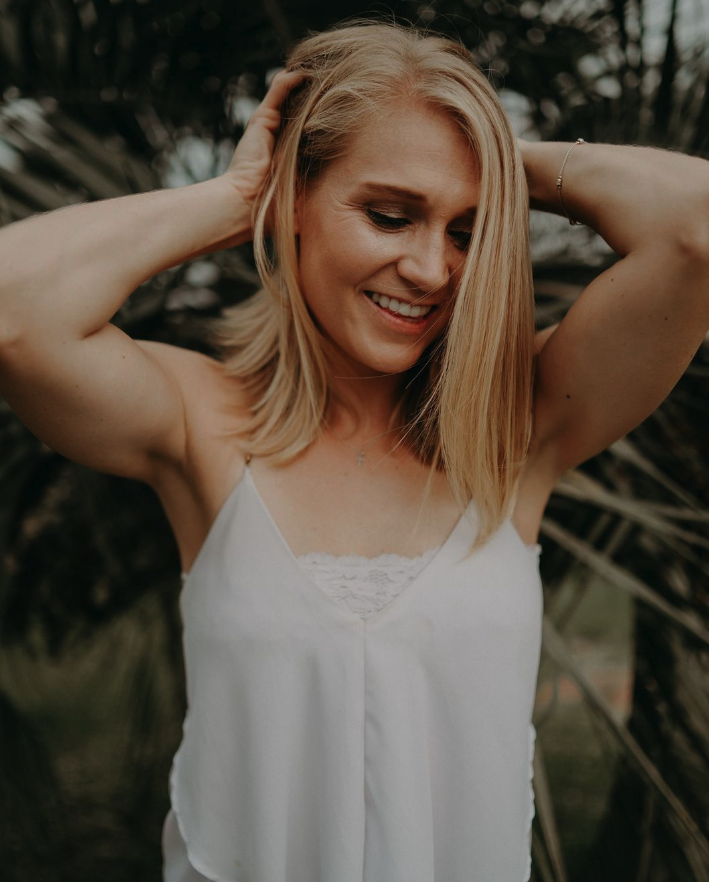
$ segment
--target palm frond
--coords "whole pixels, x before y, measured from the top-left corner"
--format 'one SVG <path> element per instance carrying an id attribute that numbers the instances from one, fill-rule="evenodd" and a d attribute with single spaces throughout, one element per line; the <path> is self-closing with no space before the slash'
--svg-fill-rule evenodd
<path id="1" fill-rule="evenodd" d="M 709 630 L 699 623 L 693 615 L 678 609 L 667 601 L 656 591 L 630 572 L 612 562 L 608 557 L 580 538 L 576 536 L 548 518 L 544 518 L 542 524 L 542 532 L 573 555 L 574 560 L 584 563 L 611 583 L 628 592 L 637 599 L 642 601 L 661 615 L 664 621 L 673 623 L 689 633 L 705 646 L 709 647 Z"/>
<path id="2" fill-rule="evenodd" d="M 681 800 L 672 790 L 658 769 L 624 725 L 618 722 L 612 709 L 604 697 L 585 675 L 565 646 L 563 639 L 549 620 L 544 618 L 543 635 L 545 651 L 567 676 L 571 678 L 582 692 L 591 710 L 623 747 L 626 756 L 633 762 L 638 773 L 655 789 L 661 800 L 672 813 L 691 842 L 697 849 L 697 853 L 688 850 L 687 855 L 692 861 L 692 868 L 697 880 L 709 880 L 709 841 L 695 822 Z"/>
<path id="3" fill-rule="evenodd" d="M 542 746 L 537 739 L 534 761 L 534 784 L 536 815 L 541 829 L 542 837 L 533 839 L 533 856 L 544 882 L 567 882 L 567 874 L 564 862 L 563 849 L 554 815 L 554 808 L 552 796 L 548 783 Z"/>
<path id="4" fill-rule="evenodd" d="M 702 549 L 709 549 L 709 538 L 705 535 L 678 527 L 673 521 L 687 519 L 687 510 L 664 505 L 660 509 L 655 501 L 630 497 L 608 489 L 591 476 L 578 470 L 565 474 L 554 488 L 554 493 L 580 502 L 591 503 L 606 510 L 621 515 L 629 521 L 640 525 L 655 535 L 676 538 Z M 709 525 L 709 511 L 697 508 L 689 511 L 689 518 L 702 525 Z"/>
<path id="5" fill-rule="evenodd" d="M 547 620 L 544 635 L 545 650 L 572 679 L 632 767 L 628 777 L 619 771 L 600 835 L 585 864 L 604 861 L 603 880 L 706 879 L 706 808 L 701 795 L 709 759 L 709 724 L 705 694 L 709 563 L 707 559 L 706 397 L 707 357 L 701 353 L 667 403 L 632 435 L 558 484 L 543 524 L 545 551 L 541 562 L 548 608 L 561 591 L 572 594 L 555 626 L 570 622 L 595 590 L 589 576 L 596 573 L 637 601 L 634 692 L 625 727 L 583 673 Z M 6 98 L 0 121 L 0 224 L 64 205 L 165 186 L 167 171 L 187 137 L 228 146 L 240 133 L 227 105 L 234 90 L 261 97 L 265 71 L 281 63 L 285 46 L 309 29 L 317 30 L 362 9 L 352 2 L 326 8 L 318 3 L 221 4 L 218 11 L 184 0 L 168 3 L 100 3 L 58 1 L 6 3 L 0 16 L 0 87 Z M 122 811 L 144 821 L 154 879 L 157 835 L 165 794 L 149 794 L 166 778 L 157 743 L 163 726 L 179 725 L 184 697 L 175 588 L 175 550 L 156 501 L 146 489 L 74 468 L 33 439 L 0 401 L 0 555 L 0 619 L 4 630 L 0 663 L 13 644 L 65 658 L 98 636 L 127 654 L 104 689 L 127 740 L 110 748 L 127 789 Z M 496 87 L 526 95 L 534 133 L 547 140 L 573 139 L 650 144 L 709 154 L 709 60 L 705 46 L 680 46 L 676 0 L 657 0 L 668 15 L 664 36 L 652 33 L 642 0 L 587 3 L 508 3 L 450 0 L 425 7 L 403 0 L 396 13 L 464 40 Z M 258 283 L 250 258 L 236 251 L 207 259 L 213 280 L 206 284 L 180 267 L 142 287 L 116 316 L 116 322 L 136 336 L 200 347 L 199 318 L 246 295 Z M 597 236 L 552 217 L 532 226 L 539 326 L 558 322 L 588 283 L 616 258 Z M 534 769 L 538 816 L 534 841 L 535 870 L 545 881 L 560 882 L 572 874 L 563 833 L 554 822 L 553 751 L 544 751 L 541 726 Z M 621 842 L 629 857 L 617 856 L 619 821 L 632 794 L 644 798 L 641 822 Z M 0 710 L 29 745 L 35 725 L 9 700 Z M 108 880 L 139 877 L 112 862 L 84 874 Z M 23 755 L 19 740 L 1 745 L 0 757 Z M 104 809 L 107 831 L 116 836 L 113 810 Z M 82 851 L 100 853 L 100 833 Z M 37 866 L 20 877 L 41 880 Z M 145 634 L 157 635 L 148 649 Z"/>

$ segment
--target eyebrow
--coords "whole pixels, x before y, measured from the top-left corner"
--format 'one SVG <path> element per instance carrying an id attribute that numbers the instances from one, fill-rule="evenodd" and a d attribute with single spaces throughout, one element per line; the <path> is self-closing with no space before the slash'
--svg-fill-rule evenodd
<path id="1" fill-rule="evenodd" d="M 366 182 L 362 184 L 362 189 L 376 194 L 390 195 L 405 199 L 413 202 L 422 203 L 427 203 L 428 199 L 423 193 L 393 185 L 374 182 Z M 474 216 L 477 211 L 477 204 L 466 209 L 461 215 L 461 217 L 469 215 Z"/>

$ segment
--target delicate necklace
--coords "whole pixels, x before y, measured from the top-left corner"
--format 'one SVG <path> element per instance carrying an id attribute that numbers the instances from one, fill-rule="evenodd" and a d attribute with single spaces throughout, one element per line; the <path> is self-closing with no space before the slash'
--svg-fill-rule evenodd
<path id="1" fill-rule="evenodd" d="M 325 421 L 325 424 L 336 438 L 356 454 L 356 462 L 358 466 L 362 466 L 364 464 L 365 452 L 365 448 L 373 441 L 389 433 L 398 430 L 396 429 L 389 429 L 369 439 L 356 448 L 351 445 L 343 438 Z"/>

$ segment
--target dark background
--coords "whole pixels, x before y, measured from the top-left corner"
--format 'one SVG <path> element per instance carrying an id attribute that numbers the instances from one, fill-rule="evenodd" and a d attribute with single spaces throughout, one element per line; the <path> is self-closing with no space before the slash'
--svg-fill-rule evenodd
<path id="1" fill-rule="evenodd" d="M 669 0 L 586 2 L 401 2 L 392 4 L 135 0 L 0 0 L 0 223 L 63 206 L 206 179 L 225 169 L 248 113 L 295 40 L 350 16 L 367 14 L 421 25 L 463 39 L 504 100 L 519 135 L 535 139 L 654 145 L 709 158 L 708 24 L 699 4 Z M 709 557 L 707 452 L 709 359 L 705 344 L 666 403 L 629 437 L 560 481 L 541 530 L 546 615 L 537 722 L 533 880 L 709 880 L 709 709 L 707 679 Z M 185 709 L 178 606 L 179 562 L 173 538 L 154 493 L 144 485 L 91 471 L 58 456 L 34 437 L 0 398 L 0 867 L 7 882 L 160 880 L 160 828 L 168 806 L 167 777 Z M 160 340 L 206 351 L 203 320 L 254 291 L 257 283 L 249 247 L 206 257 L 147 281 L 113 319 L 133 337 Z M 559 320 L 586 284 L 616 258 L 592 231 L 534 213 L 532 235 L 539 328 Z"/>

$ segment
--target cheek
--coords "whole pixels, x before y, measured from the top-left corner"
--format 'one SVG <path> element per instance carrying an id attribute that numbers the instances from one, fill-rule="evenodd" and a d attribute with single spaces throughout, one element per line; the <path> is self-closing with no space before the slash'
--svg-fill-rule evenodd
<path id="1" fill-rule="evenodd" d="M 308 227 L 306 235 L 301 234 L 300 247 L 300 272 L 303 285 L 308 288 L 311 295 L 317 297 L 317 289 L 339 287 L 357 287 L 390 262 L 391 258 L 386 242 L 381 242 L 381 236 L 361 222 L 339 221 L 335 218 L 331 224 L 320 224 Z"/>

